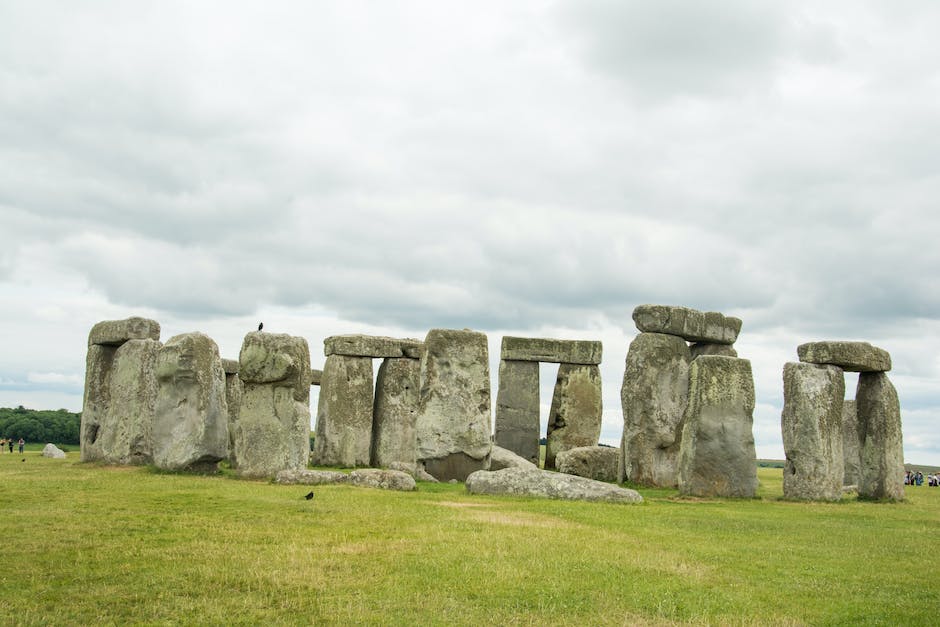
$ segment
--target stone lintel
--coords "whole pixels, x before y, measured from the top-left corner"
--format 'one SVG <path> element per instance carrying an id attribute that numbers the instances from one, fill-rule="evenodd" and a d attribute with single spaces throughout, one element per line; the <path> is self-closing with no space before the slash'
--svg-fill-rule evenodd
<path id="1" fill-rule="evenodd" d="M 149 339 L 159 341 L 160 337 L 160 324 L 156 321 L 140 317 L 132 317 L 122 320 L 109 320 L 99 322 L 93 326 L 89 334 L 88 341 L 88 346 L 95 345 L 118 346 L 132 339 Z"/>
<path id="2" fill-rule="evenodd" d="M 239 360 L 227 359 L 223 358 L 222 362 L 224 373 L 227 375 L 231 375 L 238 374 L 239 368 Z"/>
<path id="3" fill-rule="evenodd" d="M 891 370 L 892 364 L 890 354 L 883 349 L 874 346 L 867 342 L 851 341 L 821 341 L 807 343 L 800 345 L 797 350 L 800 361 L 808 363 L 831 365 L 837 366 L 847 371 L 858 372 L 886 372 Z"/>
<path id="4" fill-rule="evenodd" d="M 602 345 L 601 341 L 577 340 L 564 340 L 537 338 L 527 338 L 504 336 L 502 340 L 501 351 L 501 359 L 511 361 L 522 361 L 556 363 L 566 363 L 582 365 L 597 365 L 601 363 L 602 357 Z"/>
<path id="5" fill-rule="evenodd" d="M 379 336 L 359 335 L 353 335 L 343 335 L 327 337 L 324 341 L 324 353 L 327 357 L 334 354 L 347 356 L 381 358 L 398 358 L 405 357 L 415 359 L 420 358 L 423 341 L 409 338 L 403 339 Z"/>
<path id="6" fill-rule="evenodd" d="M 701 342 L 721 344 L 732 344 L 736 341 L 743 322 L 738 318 L 727 316 L 717 312 L 704 312 L 684 307 L 645 304 L 635 307 L 632 318 L 641 332 L 661 333 L 679 336 L 690 342 Z"/>

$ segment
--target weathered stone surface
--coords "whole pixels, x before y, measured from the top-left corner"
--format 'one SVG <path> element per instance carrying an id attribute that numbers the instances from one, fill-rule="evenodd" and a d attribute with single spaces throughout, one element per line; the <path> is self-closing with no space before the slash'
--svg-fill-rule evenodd
<path id="1" fill-rule="evenodd" d="M 153 424 L 153 462 L 159 468 L 169 470 L 195 469 L 199 470 L 213 468 L 216 463 L 227 456 L 229 445 L 225 377 L 217 345 L 211 338 L 201 333 L 188 333 L 172 337 L 158 352 L 156 369 L 157 393 Z"/>
<path id="2" fill-rule="evenodd" d="M 688 400 L 689 369 L 692 358 L 686 342 L 678 336 L 654 333 L 641 333 L 632 341 L 627 354 L 621 396 L 624 424 L 621 450 L 620 481 L 628 480 L 641 485 L 674 488 L 677 484 L 677 466 L 681 437 L 682 421 Z"/>
<path id="3" fill-rule="evenodd" d="M 485 334 L 466 330 L 434 329 L 428 332 L 420 367 L 420 391 L 416 423 L 418 460 L 424 463 L 425 469 L 439 480 L 457 479 L 463 481 L 471 471 L 488 468 L 491 445 L 490 386 L 487 338 Z"/>
<path id="4" fill-rule="evenodd" d="M 700 342 L 691 344 L 689 348 L 692 359 L 702 355 L 713 355 L 733 357 L 738 357 L 737 351 L 729 344 L 722 344 Z"/>
<path id="5" fill-rule="evenodd" d="M 147 464 L 153 460 L 153 441 L 152 432 L 157 396 L 156 362 L 161 343 L 150 339 L 127 341 L 118 347 L 93 344 L 88 347 L 84 403 L 81 425 L 81 460 L 86 461 L 97 461 L 114 464 Z"/>
<path id="6" fill-rule="evenodd" d="M 618 482 L 618 469 L 621 453 L 619 448 L 599 446 L 591 446 L 589 447 L 578 447 L 560 452 L 555 460 L 559 472 L 606 482 Z"/>
<path id="7" fill-rule="evenodd" d="M 842 421 L 843 455 L 844 461 L 844 475 L 843 482 L 846 486 L 853 485 L 857 487 L 861 473 L 861 446 L 859 438 L 858 420 L 855 400 L 845 400 L 843 404 Z"/>
<path id="8" fill-rule="evenodd" d="M 683 495 L 729 497 L 754 497 L 757 489 L 756 456 L 752 427 L 755 402 L 753 378 L 749 360 L 720 356 L 702 356 L 692 361 L 690 369 L 689 401 L 685 413 L 678 468 L 678 489 Z"/>
<path id="9" fill-rule="evenodd" d="M 384 467 L 396 461 L 414 464 L 416 460 L 416 416 L 419 387 L 420 364 L 418 360 L 407 358 L 387 358 L 380 365 L 376 379 L 372 429 L 371 452 L 371 466 Z"/>
<path id="10" fill-rule="evenodd" d="M 238 421 L 242 399 L 244 392 L 244 387 L 237 373 L 231 373 L 226 370 L 225 379 L 225 390 L 226 404 L 228 415 L 228 431 L 229 437 L 228 458 L 232 467 L 237 469 L 238 463 L 235 443 L 237 428 L 236 426 Z M 223 360 L 223 369 L 226 369 L 225 364 L 227 360 Z"/>
<path id="11" fill-rule="evenodd" d="M 316 465 L 351 467 L 370 465 L 370 451 L 372 428 L 373 400 L 373 372 L 372 359 L 368 357 L 355 357 L 333 354 L 326 358 L 319 396 L 313 459 Z"/>
<path id="12" fill-rule="evenodd" d="M 536 464 L 522 457 L 511 451 L 494 444 L 491 451 L 491 461 L 489 470 L 494 471 L 506 468 L 525 468 L 536 469 L 538 468 Z"/>
<path id="13" fill-rule="evenodd" d="M 66 458 L 66 453 L 51 443 L 47 443 L 41 452 L 41 456 L 49 458 L 60 459 Z"/>
<path id="14" fill-rule="evenodd" d="M 890 371 L 892 367 L 890 353 L 866 342 L 838 341 L 824 341 L 801 344 L 798 348 L 798 354 L 800 361 L 810 363 L 835 365 L 847 371 L 858 372 L 883 372 Z"/>
<path id="15" fill-rule="evenodd" d="M 412 491 L 416 490 L 416 484 L 414 478 L 410 475 L 404 472 L 393 470 L 371 469 L 358 469 L 353 471 L 349 475 L 349 483 L 356 486 L 399 491 Z"/>
<path id="16" fill-rule="evenodd" d="M 469 493 L 495 495 L 528 496 L 571 500 L 600 501 L 618 503 L 641 503 L 643 499 L 636 491 L 619 487 L 608 483 L 567 474 L 535 469 L 508 468 L 494 472 L 484 471 L 476 471 L 466 478 L 466 487 Z"/>
<path id="17" fill-rule="evenodd" d="M 742 323 L 740 319 L 713 312 L 703 312 L 689 308 L 660 305 L 641 305 L 636 307 L 633 313 L 633 319 L 641 332 L 660 333 L 679 336 L 690 342 L 703 342 L 721 344 L 733 344 L 737 339 Z"/>
<path id="18" fill-rule="evenodd" d="M 322 381 L 323 371 L 316 369 L 311 369 L 310 374 L 310 385 L 320 386 Z"/>
<path id="19" fill-rule="evenodd" d="M 356 357 L 389 358 L 399 358 L 404 357 L 419 358 L 422 345 L 422 341 L 415 339 L 402 339 L 387 337 L 363 335 L 342 335 L 329 337 L 324 340 L 324 354 L 328 357 L 335 354 Z"/>
<path id="20" fill-rule="evenodd" d="M 844 373 L 839 367 L 802 363 L 786 363 L 783 370 L 784 400 L 781 421 L 786 462 L 783 477 L 783 492 L 786 499 L 839 501 L 842 493 L 844 470 L 842 439 L 842 419 L 845 390 Z"/>
<path id="21" fill-rule="evenodd" d="M 223 370 L 226 375 L 233 375 L 238 374 L 239 366 L 238 360 L 229 359 L 223 358 L 222 363 Z"/>
<path id="22" fill-rule="evenodd" d="M 139 317 L 132 317 L 121 320 L 101 321 L 93 326 L 89 334 L 88 345 L 96 345 L 119 346 L 128 340 L 145 339 L 159 341 L 160 335 L 160 324 L 156 321 Z"/>
<path id="23" fill-rule="evenodd" d="M 904 470 L 903 449 L 900 408 L 897 392 L 885 372 L 869 373 L 864 372 L 859 375 L 856 397 L 858 428 L 861 446 L 861 469 L 858 487 L 859 497 L 870 499 L 904 500 L 903 476 Z"/>
<path id="24" fill-rule="evenodd" d="M 562 451 L 581 446 L 592 446 L 597 444 L 600 435 L 602 420 L 602 399 L 601 376 L 598 366 L 566 364 L 560 364 L 551 406 L 548 425 L 545 464 L 546 469 L 555 468 L 555 457 Z"/>
<path id="25" fill-rule="evenodd" d="M 599 365 L 602 360 L 602 343 L 598 341 L 546 339 L 542 338 L 527 338 L 504 336 L 501 345 L 501 359 L 513 361 L 525 361 L 555 363 L 564 363 L 588 365 Z"/>
<path id="26" fill-rule="evenodd" d="M 528 361 L 508 361 L 504 359 L 500 363 L 495 419 L 495 444 L 524 458 L 537 465 L 539 461 L 540 448 L 539 399 L 539 363 Z"/>
<path id="27" fill-rule="evenodd" d="M 291 485 L 295 484 L 306 485 L 338 484 L 349 482 L 349 475 L 345 473 L 336 471 L 312 470 L 303 469 L 301 470 L 282 470 L 277 472 L 275 482 L 279 484 L 286 484 Z"/>
<path id="28" fill-rule="evenodd" d="M 233 457 L 240 475 L 248 477 L 272 477 L 282 470 L 301 470 L 306 468 L 309 452 L 310 415 L 309 400 L 310 389 L 309 380 L 310 363 L 309 348 L 305 339 L 282 334 L 251 332 L 245 337 L 240 354 L 240 378 L 243 385 L 243 390 L 234 439 Z"/>

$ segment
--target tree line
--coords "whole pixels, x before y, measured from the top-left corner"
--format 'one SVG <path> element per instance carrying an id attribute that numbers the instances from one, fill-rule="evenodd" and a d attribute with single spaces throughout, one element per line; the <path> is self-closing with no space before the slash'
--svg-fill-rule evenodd
<path id="1" fill-rule="evenodd" d="M 0 408 L 0 438 L 22 438 L 28 442 L 49 442 L 57 444 L 79 445 L 81 414 L 70 412 L 64 409 L 54 410 L 38 410 L 26 409 L 22 405 L 15 408 Z"/>

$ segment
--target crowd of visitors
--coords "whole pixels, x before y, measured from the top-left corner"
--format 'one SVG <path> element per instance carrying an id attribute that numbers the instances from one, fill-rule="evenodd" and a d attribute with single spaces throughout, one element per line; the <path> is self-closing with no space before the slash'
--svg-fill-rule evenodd
<path id="1" fill-rule="evenodd" d="M 905 474 L 904 481 L 905 485 L 922 486 L 925 480 L 925 475 L 920 471 L 906 471 Z M 926 477 L 926 482 L 929 487 L 940 487 L 940 472 L 928 474 Z"/>
<path id="2" fill-rule="evenodd" d="M 10 454 L 14 453 L 14 446 L 18 446 L 19 453 L 23 453 L 25 442 L 23 438 L 21 438 L 17 441 L 11 437 L 9 438 L 0 438 L 0 453 L 5 453 L 7 448 L 8 448 Z"/>

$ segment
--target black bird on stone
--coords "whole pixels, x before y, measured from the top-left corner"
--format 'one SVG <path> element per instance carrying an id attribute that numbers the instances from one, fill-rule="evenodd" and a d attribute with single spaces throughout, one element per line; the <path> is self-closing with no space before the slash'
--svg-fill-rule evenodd
<path id="1" fill-rule="evenodd" d="M 312 500 L 314 497 L 314 492 L 312 491 L 305 495 L 305 499 L 308 500 Z"/>
<path id="2" fill-rule="evenodd" d="M 263 322 L 260 322 L 258 326 L 258 331 L 261 331 L 263 328 Z"/>

